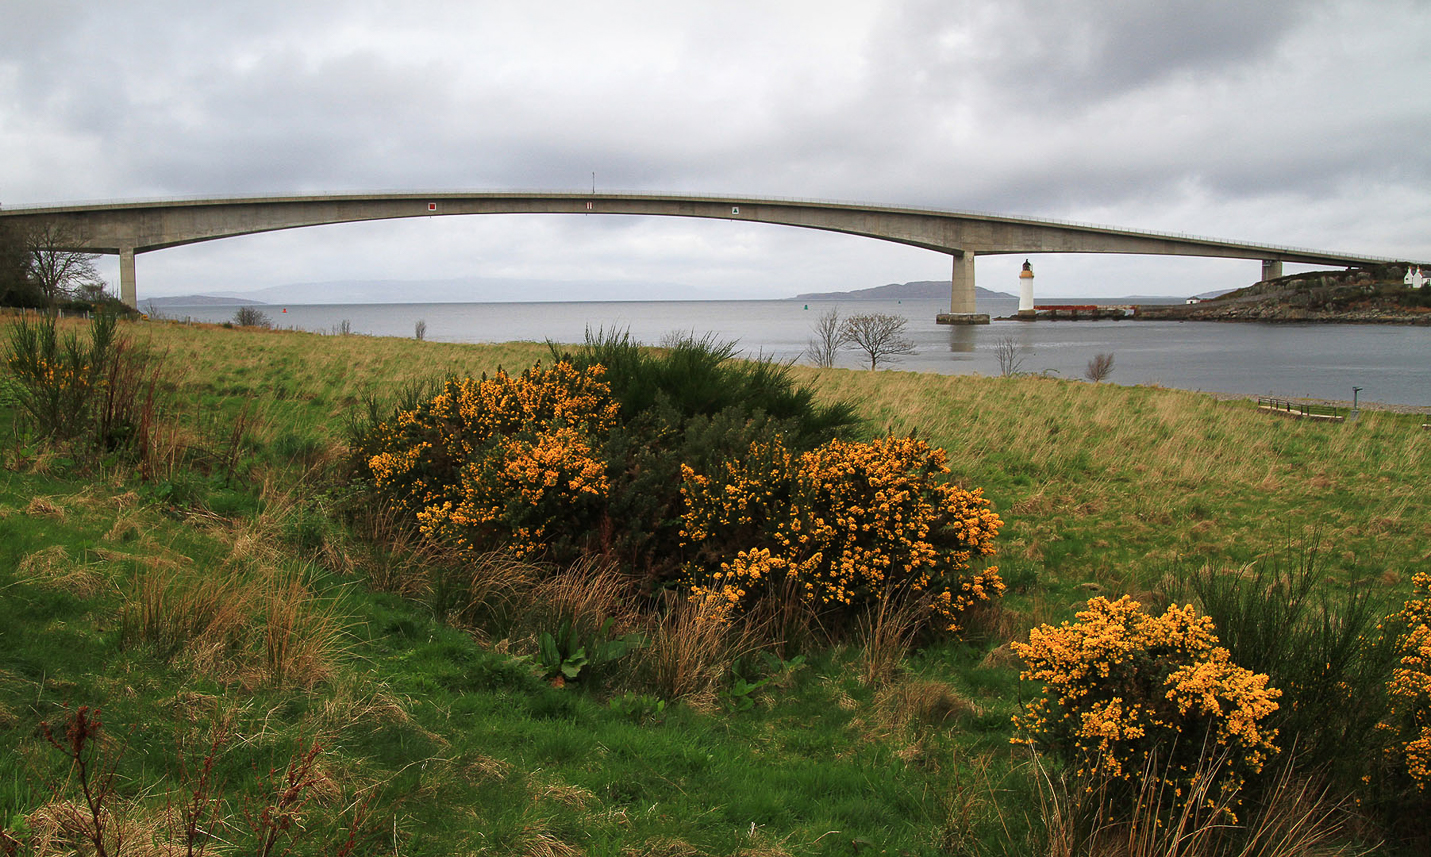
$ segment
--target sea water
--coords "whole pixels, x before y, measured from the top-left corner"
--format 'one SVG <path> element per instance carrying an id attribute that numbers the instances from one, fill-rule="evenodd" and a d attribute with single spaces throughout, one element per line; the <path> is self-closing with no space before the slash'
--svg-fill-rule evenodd
<path id="1" fill-rule="evenodd" d="M 417 322 L 425 322 L 428 340 L 458 342 L 548 341 L 577 344 L 590 331 L 626 331 L 637 341 L 656 345 L 670 335 L 691 334 L 736 342 L 743 354 L 787 361 L 802 360 L 817 318 L 832 307 L 844 315 L 888 312 L 908 319 L 905 332 L 916 351 L 880 368 L 938 373 L 999 375 L 999 347 L 1012 341 L 1021 371 L 1079 379 L 1096 354 L 1113 354 L 1115 367 L 1108 381 L 1248 395 L 1351 400 L 1356 386 L 1359 400 L 1431 407 L 1431 326 L 1147 321 L 998 321 L 978 326 L 936 325 L 934 316 L 948 307 L 939 301 L 773 301 L 557 302 L 268 305 L 258 307 L 276 326 L 332 334 L 346 321 L 354 334 L 413 337 Z M 220 322 L 233 319 L 235 306 L 170 307 L 162 309 L 164 317 Z M 1010 316 L 1016 308 L 1015 300 L 980 300 L 978 311 Z M 846 350 L 837 365 L 855 368 L 869 365 L 855 350 Z M 1071 298 L 1060 303 L 1095 303 Z"/>

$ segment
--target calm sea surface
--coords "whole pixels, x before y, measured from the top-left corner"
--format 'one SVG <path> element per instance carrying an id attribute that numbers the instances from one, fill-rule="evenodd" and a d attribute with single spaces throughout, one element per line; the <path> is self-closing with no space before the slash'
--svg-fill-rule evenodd
<path id="1" fill-rule="evenodd" d="M 1113 382 L 1241 394 L 1350 400 L 1355 385 L 1362 400 L 1431 407 L 1431 327 L 1308 324 L 1304 325 L 1194 322 L 1000 322 L 974 327 L 936 325 L 934 318 L 948 303 L 935 301 L 876 302 L 695 301 L 691 302 L 448 303 L 437 304 L 277 305 L 260 307 L 277 326 L 328 333 L 346 319 L 353 333 L 412 337 L 416 321 L 426 321 L 428 340 L 463 342 L 545 341 L 580 342 L 588 329 L 629 330 L 633 338 L 653 345 L 672 332 L 710 333 L 723 340 L 736 340 L 744 352 L 797 360 L 810 339 L 813 322 L 826 308 L 837 307 L 841 313 L 896 313 L 909 319 L 907 334 L 918 350 L 889 368 L 955 374 L 999 375 L 996 345 L 1009 336 L 1017 345 L 1024 370 L 1080 378 L 1088 361 L 1101 352 L 1114 354 Z M 218 322 L 232 319 L 235 307 L 165 307 L 165 317 Z M 980 300 L 979 310 L 995 316 L 1013 314 L 1017 301 Z M 860 367 L 858 356 L 850 352 L 840 365 Z"/>

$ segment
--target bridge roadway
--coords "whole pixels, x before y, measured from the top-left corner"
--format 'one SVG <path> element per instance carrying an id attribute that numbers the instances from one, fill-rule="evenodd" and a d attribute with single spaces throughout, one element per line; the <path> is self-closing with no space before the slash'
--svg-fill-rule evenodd
<path id="1" fill-rule="evenodd" d="M 235 236 L 318 225 L 397 218 L 484 214 L 562 213 L 679 216 L 786 225 L 864 236 L 950 254 L 953 259 L 950 318 L 941 320 L 971 319 L 975 311 L 974 259 L 982 254 L 1113 253 L 1256 259 L 1262 261 L 1262 280 L 1280 276 L 1282 262 L 1345 266 L 1407 261 L 1079 224 L 974 213 L 819 201 L 629 193 L 536 192 L 405 192 L 122 201 L 1 209 L 0 216 L 22 225 L 48 222 L 57 227 L 52 234 L 72 237 L 65 249 L 120 255 L 121 300 L 137 307 L 136 254 Z"/>

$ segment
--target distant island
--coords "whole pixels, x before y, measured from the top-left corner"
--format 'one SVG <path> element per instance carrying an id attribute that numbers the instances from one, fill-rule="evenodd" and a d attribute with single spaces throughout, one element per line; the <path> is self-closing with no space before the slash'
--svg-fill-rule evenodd
<path id="1" fill-rule="evenodd" d="M 1304 273 L 1261 282 L 1209 299 L 1178 306 L 1140 306 L 1136 317 L 1145 320 L 1196 320 L 1306 323 L 1310 322 L 1431 325 L 1431 283 L 1416 289 L 1405 285 L 1406 265 L 1386 264 L 1368 268 Z"/>
<path id="2" fill-rule="evenodd" d="M 949 280 L 937 281 L 916 281 L 904 283 L 893 283 L 875 287 L 841 292 L 807 293 L 798 295 L 787 300 L 949 300 L 951 293 L 951 284 Z M 1017 299 L 1016 295 L 990 290 L 976 286 L 976 299 Z"/>

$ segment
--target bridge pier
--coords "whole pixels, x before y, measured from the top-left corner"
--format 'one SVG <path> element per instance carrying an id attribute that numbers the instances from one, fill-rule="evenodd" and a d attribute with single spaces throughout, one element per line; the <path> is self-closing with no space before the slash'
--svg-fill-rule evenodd
<path id="1" fill-rule="evenodd" d="M 132 246 L 120 249 L 120 295 L 122 302 L 131 308 L 137 309 L 137 293 L 135 269 L 135 252 Z"/>
<path id="2" fill-rule="evenodd" d="M 953 266 L 951 284 L 951 298 L 950 313 L 937 313 L 936 322 L 940 324 L 987 324 L 991 321 L 989 315 L 976 313 L 975 268 L 975 254 L 969 250 L 953 254 Z"/>
<path id="3" fill-rule="evenodd" d="M 1261 280 L 1265 281 L 1279 278 L 1283 276 L 1283 263 L 1279 260 L 1262 260 L 1262 273 Z"/>

